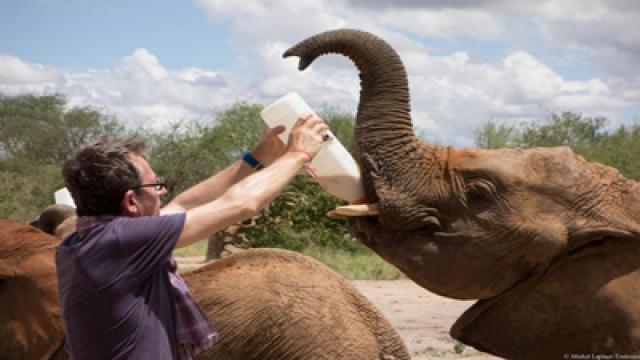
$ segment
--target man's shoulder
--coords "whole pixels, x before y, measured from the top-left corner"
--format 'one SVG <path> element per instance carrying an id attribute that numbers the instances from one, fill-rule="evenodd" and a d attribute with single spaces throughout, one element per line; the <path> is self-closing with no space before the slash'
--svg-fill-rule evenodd
<path id="1" fill-rule="evenodd" d="M 161 232 L 178 227 L 183 227 L 185 220 L 185 213 L 175 213 L 177 214 L 151 216 L 133 217 L 121 217 L 116 219 L 109 224 L 109 228 L 113 231 L 117 231 L 118 234 L 126 236 L 129 232 L 133 231 L 156 232 L 156 231 Z"/>
<path id="2" fill-rule="evenodd" d="M 173 248 L 184 226 L 185 218 L 185 214 L 176 214 L 174 215 L 164 215 L 122 218 L 110 224 L 111 231 L 120 243 L 125 253 L 129 254 L 133 251 L 141 249 L 149 249 L 149 247 L 168 248 Z"/>
<path id="3" fill-rule="evenodd" d="M 185 217 L 186 213 L 173 213 L 167 214 L 135 217 L 119 217 L 114 219 L 110 224 L 112 226 L 131 225 L 136 226 L 147 225 L 151 223 L 179 223 L 183 221 Z"/>
<path id="4" fill-rule="evenodd" d="M 77 231 L 76 231 L 63 238 L 61 242 L 57 248 L 58 251 L 62 248 L 73 246 L 78 240 L 78 235 Z"/>
<path id="5" fill-rule="evenodd" d="M 118 234 L 113 230 L 112 226 L 116 226 L 117 218 L 112 218 L 107 221 L 94 218 L 86 218 L 82 217 L 78 219 L 76 231 L 66 237 L 56 249 L 56 261 L 58 265 L 63 262 L 71 262 L 77 265 L 80 263 L 84 264 L 88 261 L 97 262 L 103 259 L 108 259 L 122 255 L 121 254 L 118 243 Z"/>

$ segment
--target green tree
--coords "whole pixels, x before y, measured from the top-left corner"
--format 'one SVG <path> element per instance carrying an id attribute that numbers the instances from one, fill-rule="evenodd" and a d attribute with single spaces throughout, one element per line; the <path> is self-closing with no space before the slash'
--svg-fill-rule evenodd
<path id="1" fill-rule="evenodd" d="M 53 192 L 63 186 L 61 166 L 72 150 L 81 144 L 97 138 L 122 136 L 125 130 L 115 117 L 109 116 L 87 107 L 75 107 L 68 109 L 66 97 L 60 95 L 24 95 L 14 96 L 0 95 L 0 218 L 28 221 L 32 219 L 45 207 L 53 202 Z"/>
<path id="2" fill-rule="evenodd" d="M 517 132 L 515 127 L 502 124 L 498 124 L 493 121 L 488 121 L 480 128 L 475 131 L 475 142 L 478 147 L 491 149 L 494 148 L 508 147 L 513 145 L 514 139 L 517 135 Z"/>
<path id="3" fill-rule="evenodd" d="M 602 117 L 585 117 L 580 114 L 569 112 L 558 114 L 553 114 L 545 122 L 537 123 L 531 122 L 512 127 L 502 125 L 498 126 L 492 122 L 486 123 L 476 131 L 476 145 L 484 148 L 513 147 L 517 146 L 522 148 L 556 146 L 569 146 L 576 152 L 590 161 L 600 162 L 617 168 L 625 176 L 635 179 L 640 179 L 640 123 L 629 127 L 621 126 L 613 131 L 607 131 L 607 119 Z"/>
<path id="4" fill-rule="evenodd" d="M 259 115 L 262 105 L 243 103 L 236 103 L 228 109 L 215 115 L 212 121 L 205 124 L 184 122 L 174 124 L 167 130 L 161 131 L 152 135 L 151 164 L 157 173 L 167 178 L 169 186 L 169 193 L 168 200 L 188 188 L 222 170 L 241 157 L 243 152 L 252 149 L 258 142 L 262 133 L 262 121 Z"/>
<path id="5" fill-rule="evenodd" d="M 67 102 L 65 97 L 61 95 L 50 95 L 42 96 L 30 95 L 10 96 L 0 95 L 0 159 L 5 167 L 10 165 L 14 168 L 18 168 L 22 165 L 45 164 L 61 165 L 73 149 L 89 140 L 120 135 L 124 133 L 122 126 L 115 117 L 109 116 L 88 107 L 76 107 L 66 110 Z"/>
<path id="6" fill-rule="evenodd" d="M 607 123 L 606 119 L 601 117 L 592 118 L 569 112 L 565 112 L 559 115 L 553 113 L 550 118 L 546 123 L 540 124 L 531 124 L 527 125 L 519 136 L 516 145 L 523 147 L 552 146 L 566 145 L 571 147 L 576 151 L 582 154 L 588 154 L 597 150 L 603 138 L 608 135 L 603 131 Z"/>
<path id="7" fill-rule="evenodd" d="M 601 140 L 598 148 L 591 152 L 590 157 L 592 159 L 616 167 L 626 176 L 640 181 L 640 124 L 635 124 L 631 126 L 621 126 L 613 132 L 607 133 Z"/>

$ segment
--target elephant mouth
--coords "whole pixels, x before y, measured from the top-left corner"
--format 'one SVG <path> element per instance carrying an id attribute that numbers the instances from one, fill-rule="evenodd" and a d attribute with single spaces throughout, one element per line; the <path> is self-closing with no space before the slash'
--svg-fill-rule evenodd
<path id="1" fill-rule="evenodd" d="M 446 232 L 439 231 L 437 232 L 433 232 L 430 237 L 434 239 L 442 239 L 453 240 L 458 239 L 467 238 L 470 236 L 468 232 L 464 231 Z"/>
<path id="2" fill-rule="evenodd" d="M 390 235 L 394 235 L 394 233 L 388 233 L 380 224 L 377 218 L 353 217 L 347 220 L 348 227 L 352 235 L 365 245 L 374 250 L 382 244 L 382 237 L 387 237 Z"/>
<path id="3" fill-rule="evenodd" d="M 420 239 L 424 242 L 434 241 L 441 239 L 449 241 L 456 240 L 462 240 L 468 237 L 469 233 L 466 229 L 452 228 L 448 221 L 440 217 L 436 217 L 432 215 L 427 223 L 423 227 L 406 231 L 400 231 L 387 228 L 381 224 L 378 218 L 374 217 L 357 217 L 349 218 L 347 224 L 351 234 L 365 245 L 373 249 L 377 249 L 381 247 L 401 246 L 400 243 L 409 239 L 415 240 Z"/>

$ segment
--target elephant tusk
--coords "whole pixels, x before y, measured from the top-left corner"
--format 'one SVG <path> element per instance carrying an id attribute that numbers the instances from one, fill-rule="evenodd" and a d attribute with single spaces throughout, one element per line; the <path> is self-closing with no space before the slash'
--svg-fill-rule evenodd
<path id="1" fill-rule="evenodd" d="M 349 217 L 368 216 L 377 216 L 379 213 L 379 209 L 377 204 L 359 204 L 357 205 L 352 205 L 340 206 L 333 210 L 328 212 L 327 215 L 330 218 L 340 220 L 344 220 Z"/>

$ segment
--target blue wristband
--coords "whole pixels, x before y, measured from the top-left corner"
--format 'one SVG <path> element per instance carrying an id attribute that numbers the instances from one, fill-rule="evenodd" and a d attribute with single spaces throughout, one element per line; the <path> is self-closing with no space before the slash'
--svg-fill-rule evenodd
<path id="1" fill-rule="evenodd" d="M 257 160 L 250 152 L 245 152 L 242 159 L 249 165 L 255 169 L 257 170 L 261 170 L 265 166 Z"/>

